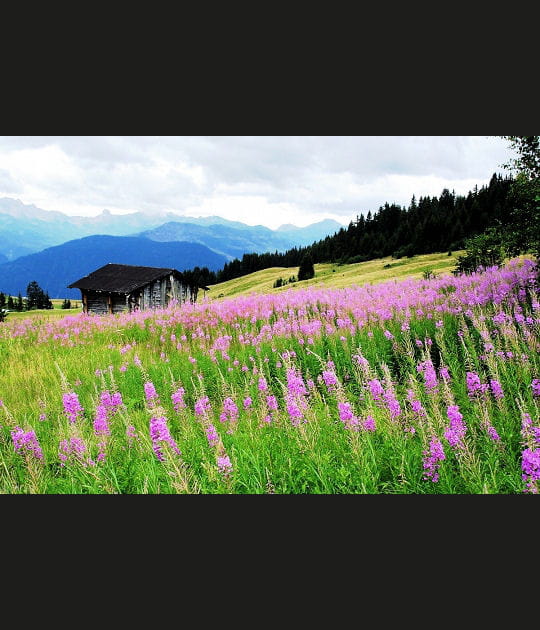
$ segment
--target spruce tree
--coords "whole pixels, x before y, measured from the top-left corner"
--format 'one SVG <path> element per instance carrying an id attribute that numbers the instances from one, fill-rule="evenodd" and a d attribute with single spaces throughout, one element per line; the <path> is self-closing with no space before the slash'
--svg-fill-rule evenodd
<path id="1" fill-rule="evenodd" d="M 310 252 L 309 251 L 304 254 L 300 264 L 297 276 L 299 281 L 309 279 L 314 277 L 315 273 L 313 262 Z"/>

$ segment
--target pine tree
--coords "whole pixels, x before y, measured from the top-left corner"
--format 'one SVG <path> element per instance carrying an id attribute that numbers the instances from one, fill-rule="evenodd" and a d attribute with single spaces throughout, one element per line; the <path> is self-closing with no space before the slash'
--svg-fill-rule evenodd
<path id="1" fill-rule="evenodd" d="M 310 252 L 309 251 L 304 254 L 300 264 L 297 276 L 299 281 L 309 279 L 314 277 L 315 273 L 313 262 Z"/>

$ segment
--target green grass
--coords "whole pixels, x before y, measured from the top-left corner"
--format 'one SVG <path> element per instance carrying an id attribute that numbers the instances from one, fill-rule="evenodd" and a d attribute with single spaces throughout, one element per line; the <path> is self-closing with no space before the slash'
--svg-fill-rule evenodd
<path id="1" fill-rule="evenodd" d="M 0 335 L 0 493 L 207 493 L 407 493 L 418 494 L 523 493 L 521 454 L 524 446 L 520 430 L 523 410 L 529 412 L 537 426 L 539 405 L 531 389 L 531 379 L 540 377 L 539 326 L 519 326 L 512 318 L 514 306 L 505 307 L 510 321 L 494 336 L 493 314 L 503 308 L 493 304 L 472 308 L 469 314 L 440 313 L 423 305 L 424 315 L 413 310 L 386 318 L 367 318 L 365 325 L 348 328 L 339 318 L 353 316 L 350 304 L 334 303 L 330 309 L 321 296 L 315 304 L 302 303 L 255 317 L 220 302 L 223 318 L 211 315 L 213 306 L 133 317 L 105 316 L 73 321 L 66 329 L 46 318 L 73 314 L 62 310 L 22 313 L 0 326 L 6 333 L 14 323 L 18 336 Z M 428 269 L 442 276 L 454 267 L 453 257 L 441 254 L 396 260 L 386 259 L 344 266 L 317 265 L 315 279 L 272 290 L 275 278 L 295 275 L 296 268 L 267 270 L 212 287 L 231 296 L 272 293 L 309 286 L 344 287 L 389 281 L 401 298 L 401 290 L 392 281 L 412 276 L 420 279 Z M 466 450 L 455 454 L 445 441 L 446 454 L 437 484 L 423 478 L 423 456 L 433 436 L 444 442 L 448 404 L 458 404 L 467 424 Z M 305 424 L 293 425 L 287 408 L 287 367 L 297 368 L 308 388 Z M 103 439 L 107 442 L 107 459 L 91 467 L 75 460 L 61 467 L 58 444 L 69 438 L 82 439 L 95 462 Z M 125 406 L 110 420 L 111 434 L 105 438 L 96 435 L 94 424 L 101 393 L 106 390 L 120 392 Z M 169 452 L 160 462 L 152 450 L 149 427 L 151 416 L 163 416 L 182 456 Z M 497 378 L 506 394 L 503 400 L 469 398 L 465 378 L 467 370 L 478 371 L 484 383 Z M 399 423 L 393 421 L 387 408 L 370 397 L 368 381 L 377 378 L 393 389 L 404 411 Z M 427 391 L 417 365 L 426 359 L 449 368 L 450 384 L 446 388 L 440 379 L 437 394 Z M 40 462 L 26 452 L 15 452 L 12 437 L 15 427 L 35 431 L 45 457 Z M 339 416 L 339 403 L 346 401 L 362 421 L 373 415 L 376 432 L 347 430 Z M 85 412 L 75 424 L 69 423 L 63 411 L 62 394 L 75 391 Z M 263 375 L 279 406 L 269 423 L 266 396 L 260 393 L 258 378 Z M 224 399 L 230 396 L 239 408 L 237 424 L 220 420 Z M 287 325 L 300 327 L 315 320 L 325 320 L 318 334 L 287 334 Z M 161 404 L 155 410 L 145 401 L 144 384 L 149 380 L 155 385 Z M 428 412 L 425 418 L 414 415 L 407 398 L 410 389 Z M 216 464 L 224 454 L 230 457 L 234 469 L 230 477 L 222 477 Z M 333 390 L 326 387 L 322 375 L 331 359 L 338 386 Z M 195 403 L 206 394 L 212 407 L 207 417 L 195 413 Z M 186 407 L 175 411 L 171 395 L 181 384 Z M 217 446 L 209 446 L 206 433 L 211 422 L 220 436 Z M 486 433 L 487 420 L 497 429 L 502 443 L 494 443 Z M 531 314 L 531 302 L 521 297 L 524 317 Z M 226 354 L 211 351 L 217 343 L 227 341 Z M 370 367 L 367 372 L 355 358 L 360 351 Z M 133 426 L 137 437 L 131 444 L 126 435 L 126 429 Z M 495 346 L 485 357 L 484 341 L 488 337 Z M 512 358 L 497 359 L 495 352 L 512 353 Z M 278 325 L 271 335 L 263 332 L 273 324 Z M 455 295 L 447 285 L 441 295 Z M 249 396 L 253 405 L 243 406 Z"/>
<path id="2" fill-rule="evenodd" d="M 253 293 L 276 293 L 291 289 L 301 289 L 312 286 L 323 286 L 335 288 L 341 288 L 368 283 L 375 284 L 394 279 L 398 280 L 407 277 L 419 278 L 423 276 L 424 271 L 431 270 L 437 274 L 451 273 L 456 265 L 456 258 L 464 252 L 456 251 L 450 256 L 446 253 L 442 253 L 414 256 L 410 258 L 395 259 L 390 257 L 348 265 L 327 264 L 314 264 L 315 275 L 312 279 L 288 284 L 274 289 L 273 285 L 280 276 L 284 280 L 297 275 L 298 267 L 279 267 L 269 268 L 221 283 L 209 286 L 210 290 L 206 295 L 206 299 L 210 300 L 226 298 Z"/>

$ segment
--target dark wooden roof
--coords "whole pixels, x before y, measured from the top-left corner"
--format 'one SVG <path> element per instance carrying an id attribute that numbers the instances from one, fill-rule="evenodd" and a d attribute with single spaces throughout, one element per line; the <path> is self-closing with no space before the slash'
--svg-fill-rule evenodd
<path id="1" fill-rule="evenodd" d="M 182 275 L 178 270 L 170 268 L 160 268 L 109 263 L 78 280 L 67 286 L 67 288 L 75 288 L 115 293 L 127 294 L 134 290 L 139 288 L 166 275 L 173 274 L 178 277 Z"/>

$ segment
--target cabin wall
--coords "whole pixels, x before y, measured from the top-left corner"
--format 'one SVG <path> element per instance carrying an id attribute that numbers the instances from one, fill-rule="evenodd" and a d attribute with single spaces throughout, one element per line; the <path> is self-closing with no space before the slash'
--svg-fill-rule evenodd
<path id="1" fill-rule="evenodd" d="M 83 303 L 85 306 L 85 311 L 89 313 L 93 313 L 101 315 L 109 313 L 107 298 L 107 294 L 101 292 L 93 291 L 84 291 L 83 294 Z"/>
<path id="2" fill-rule="evenodd" d="M 96 291 L 82 291 L 83 311 L 100 315 L 113 313 L 119 313 L 127 311 L 128 307 L 126 299 L 126 295 L 113 293 L 108 293 Z"/>
<path id="3" fill-rule="evenodd" d="M 125 294 L 111 294 L 111 302 L 112 310 L 113 314 L 118 313 L 124 312 L 128 310 L 127 297 Z"/>
<path id="4" fill-rule="evenodd" d="M 174 299 L 181 303 L 188 301 L 195 302 L 197 298 L 198 289 L 190 287 L 184 284 L 172 274 L 156 280 L 128 294 L 109 293 L 97 291 L 81 290 L 84 311 L 97 314 L 119 313 L 128 311 L 164 308 Z"/>

